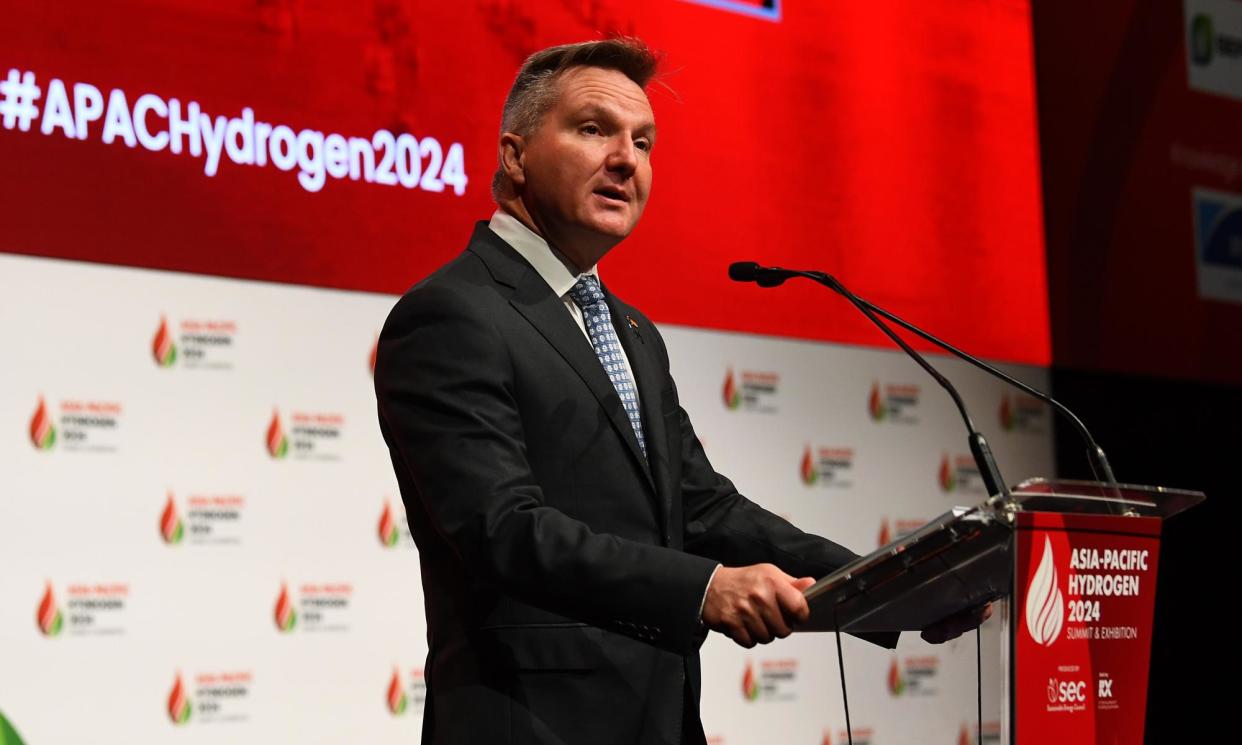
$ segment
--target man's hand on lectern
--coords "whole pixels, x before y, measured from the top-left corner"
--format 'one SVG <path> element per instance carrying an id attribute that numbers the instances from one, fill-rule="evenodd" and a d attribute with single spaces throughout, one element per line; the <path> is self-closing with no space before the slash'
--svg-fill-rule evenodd
<path id="1" fill-rule="evenodd" d="M 703 621 L 708 628 L 725 634 L 742 646 L 747 648 L 789 636 L 793 626 L 809 619 L 809 608 L 802 592 L 815 583 L 813 578 L 794 578 L 770 563 L 742 567 L 720 567 L 710 582 L 703 611 Z"/>
<path id="2" fill-rule="evenodd" d="M 980 607 L 964 610 L 923 629 L 920 635 L 926 641 L 933 644 L 940 644 L 955 638 L 968 631 L 978 627 L 992 615 L 992 607 L 990 603 Z"/>

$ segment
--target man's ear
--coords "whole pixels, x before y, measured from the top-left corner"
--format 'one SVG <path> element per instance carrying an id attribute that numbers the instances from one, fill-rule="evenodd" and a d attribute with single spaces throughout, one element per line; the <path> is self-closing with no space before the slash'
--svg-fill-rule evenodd
<path id="1" fill-rule="evenodd" d="M 525 181 L 524 165 L 525 143 L 523 136 L 510 132 L 506 132 L 501 135 L 499 143 L 499 156 L 502 169 L 511 183 L 516 186 L 523 185 Z"/>

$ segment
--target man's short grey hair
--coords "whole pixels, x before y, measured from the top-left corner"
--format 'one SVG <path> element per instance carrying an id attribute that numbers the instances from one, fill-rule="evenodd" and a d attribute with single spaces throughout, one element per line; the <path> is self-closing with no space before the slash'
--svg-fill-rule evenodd
<path id="1" fill-rule="evenodd" d="M 619 71 L 644 90 L 657 71 L 661 59 L 640 40 L 628 36 L 611 39 L 554 46 L 536 52 L 526 59 L 517 75 L 504 104 L 500 134 L 510 132 L 523 136 L 532 134 L 559 94 L 558 80 L 566 71 L 579 67 L 594 67 Z M 492 196 L 500 202 L 508 181 L 501 163 L 495 173 L 492 184 Z"/>

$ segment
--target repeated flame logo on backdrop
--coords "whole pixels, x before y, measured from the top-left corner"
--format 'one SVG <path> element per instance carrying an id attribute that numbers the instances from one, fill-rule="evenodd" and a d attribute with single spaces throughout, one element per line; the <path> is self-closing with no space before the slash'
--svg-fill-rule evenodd
<path id="1" fill-rule="evenodd" d="M 942 491 L 947 492 L 953 491 L 957 484 L 957 478 L 949 457 L 946 453 L 942 458 L 938 474 L 938 482 Z"/>
<path id="2" fill-rule="evenodd" d="M 173 495 L 169 491 L 166 504 L 160 518 L 160 534 L 165 543 L 171 545 L 179 544 L 184 536 L 184 526 L 175 506 Z"/>
<path id="3" fill-rule="evenodd" d="M 755 675 L 752 661 L 747 661 L 742 680 L 742 690 L 744 698 L 749 701 L 756 701 L 759 695 L 759 687 Z"/>
<path id="4" fill-rule="evenodd" d="M 266 446 L 270 456 L 274 459 L 282 459 L 287 455 L 288 447 L 288 440 L 283 430 L 278 412 L 275 408 L 266 433 Z"/>
<path id="5" fill-rule="evenodd" d="M 163 368 L 171 367 L 175 363 L 177 350 L 168 329 L 166 318 L 161 315 L 161 321 L 152 342 L 152 352 L 157 365 Z"/>
<path id="6" fill-rule="evenodd" d="M 274 613 L 275 622 L 279 631 L 284 632 L 292 631 L 296 623 L 297 614 L 289 597 L 287 590 L 287 585 L 282 583 L 281 590 L 276 603 Z"/>
<path id="7" fill-rule="evenodd" d="M 45 591 L 38 605 L 36 619 L 39 630 L 45 637 L 55 637 L 63 630 L 63 615 L 55 600 L 51 584 L 48 581 Z"/>
<path id="8" fill-rule="evenodd" d="M 832 745 L 831 735 L 829 730 L 825 729 L 823 733 L 821 741 L 821 745 Z"/>
<path id="9" fill-rule="evenodd" d="M 819 478 L 819 474 L 811 447 L 806 445 L 800 466 L 800 473 L 803 483 L 809 486 L 816 483 Z"/>
<path id="10" fill-rule="evenodd" d="M 169 695 L 167 705 L 167 712 L 172 722 L 177 725 L 185 724 L 189 720 L 191 713 L 191 703 L 186 693 L 180 673 L 178 673 L 173 687 Z"/>
<path id="11" fill-rule="evenodd" d="M 399 672 L 395 667 L 387 691 L 387 703 L 390 713 L 394 715 L 400 715 L 405 712 L 408 704 L 407 697 L 402 687 Z"/>
<path id="12" fill-rule="evenodd" d="M 41 395 L 36 409 L 31 419 L 29 432 L 32 444 L 39 450 L 48 450 L 55 444 L 56 430 L 48 413 L 44 398 Z"/>
<path id="13" fill-rule="evenodd" d="M 737 388 L 735 377 L 732 368 L 728 368 L 726 374 L 722 391 L 722 395 L 725 407 L 730 410 L 735 410 L 740 407 L 741 399 L 740 394 Z"/>
<path id="14" fill-rule="evenodd" d="M 887 413 L 887 408 L 882 397 L 878 381 L 873 383 L 868 400 L 868 411 L 872 419 L 878 422 L 883 420 Z"/>
<path id="15" fill-rule="evenodd" d="M 957 741 L 958 745 L 972 745 L 972 738 L 967 726 L 964 722 L 960 728 L 958 740 Z"/>
<path id="16" fill-rule="evenodd" d="M 999 417 L 1002 428 L 1006 431 L 1013 431 L 1016 425 L 1016 421 L 1009 396 L 1004 394 L 999 409 Z"/>
<path id="17" fill-rule="evenodd" d="M 1064 615 L 1064 601 L 1059 585 L 1053 552 L 1049 538 L 1045 536 L 1043 555 L 1027 590 L 1025 609 L 1026 627 L 1034 641 L 1044 646 L 1050 646 L 1057 640 L 1063 627 Z"/>
<path id="18" fill-rule="evenodd" d="M 901 696 L 904 692 L 906 687 L 906 683 L 902 675 L 896 658 L 894 657 L 891 661 L 887 677 L 887 686 L 890 693 L 893 697 Z"/>
<path id="19" fill-rule="evenodd" d="M 371 348 L 369 356 L 369 370 L 372 377 L 374 377 L 376 365 L 378 346 L 378 336 L 377 336 Z"/>
<path id="20" fill-rule="evenodd" d="M 378 530 L 381 544 L 387 548 L 394 546 L 397 542 L 398 538 L 398 532 L 396 523 L 393 518 L 390 504 L 386 499 L 383 511 L 380 518 Z"/>
<path id="21" fill-rule="evenodd" d="M 23 745 L 23 741 L 16 731 L 13 725 L 4 717 L 3 713 L 0 713 L 0 744 L 5 745 Z"/>
<path id="22" fill-rule="evenodd" d="M 878 546 L 883 547 L 892 541 L 892 536 L 887 518 L 882 519 L 882 523 L 878 536 Z"/>

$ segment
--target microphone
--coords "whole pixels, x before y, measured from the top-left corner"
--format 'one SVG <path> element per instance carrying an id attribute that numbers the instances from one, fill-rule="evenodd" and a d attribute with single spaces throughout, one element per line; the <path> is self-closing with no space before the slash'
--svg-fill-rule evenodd
<path id="1" fill-rule="evenodd" d="M 736 262 L 729 267 L 729 277 L 735 281 L 754 281 L 761 286 L 777 286 L 790 277 L 803 277 L 828 287 L 846 298 L 896 343 L 947 390 L 954 399 L 970 433 L 971 450 L 991 495 L 1007 492 L 985 440 L 975 428 L 956 389 L 920 355 L 907 344 L 876 316 L 881 316 L 1008 384 L 1048 404 L 1071 423 L 1087 445 L 1089 463 L 1097 478 L 1113 485 L 1117 483 L 1104 451 L 1098 446 L 1082 421 L 1066 407 L 1046 394 L 1022 382 L 895 315 L 853 294 L 834 277 L 823 272 L 782 269 L 778 267 L 764 267 L 754 262 Z"/>
<path id="2" fill-rule="evenodd" d="M 754 262 L 735 262 L 729 266 L 729 276 L 732 280 L 742 282 L 755 282 L 762 287 L 777 287 L 793 274 L 784 269 L 763 267 Z"/>

